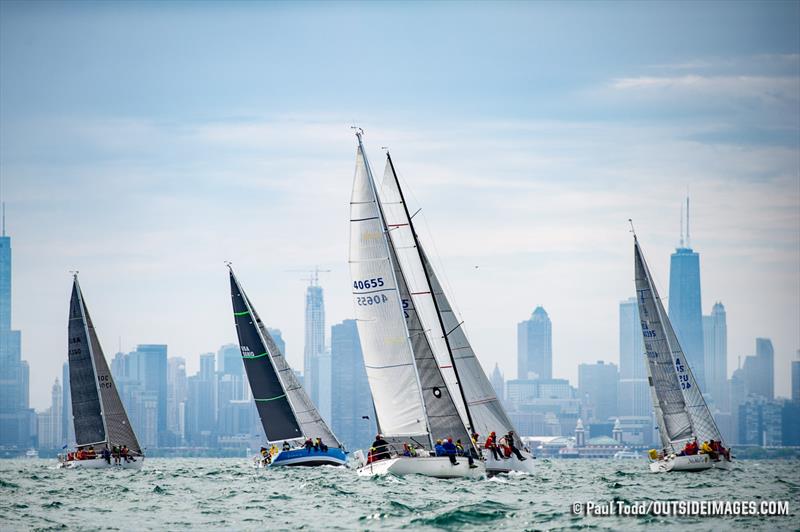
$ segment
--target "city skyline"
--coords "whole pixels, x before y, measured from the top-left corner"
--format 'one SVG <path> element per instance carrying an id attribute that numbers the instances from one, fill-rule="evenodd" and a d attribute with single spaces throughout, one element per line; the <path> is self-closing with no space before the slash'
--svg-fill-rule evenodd
<path id="1" fill-rule="evenodd" d="M 786 367 L 800 344 L 799 213 L 797 132 L 800 50 L 796 38 L 796 3 L 697 4 L 689 21 L 677 5 L 620 4 L 612 16 L 601 6 L 510 4 L 502 11 L 466 3 L 455 15 L 444 5 L 425 5 L 414 16 L 393 5 L 364 5 L 345 16 L 323 9 L 313 15 L 293 6 L 235 3 L 226 14 L 237 33 L 219 30 L 218 10 L 200 2 L 159 10 L 149 4 L 110 4 L 100 11 L 74 4 L 4 2 L 0 4 L 0 122 L 2 198 L 8 205 L 7 233 L 14 237 L 13 329 L 23 331 L 22 358 L 30 364 L 31 405 L 43 410 L 65 357 L 69 270 L 79 270 L 107 354 L 143 343 L 165 343 L 195 373 L 200 352 L 235 341 L 222 262 L 230 259 L 246 276 L 266 323 L 282 329 L 292 367 L 302 368 L 304 285 L 291 270 L 317 265 L 333 270 L 326 278 L 326 319 L 333 324 L 354 316 L 347 263 L 347 207 L 356 143 L 348 128 L 355 121 L 367 130 L 365 140 L 374 164 L 381 160 L 380 146 L 390 146 L 413 213 L 419 207 L 421 236 L 469 329 L 470 339 L 487 373 L 498 363 L 504 375 L 515 376 L 516 325 L 541 304 L 553 321 L 553 376 L 576 382 L 579 363 L 618 362 L 617 304 L 633 295 L 632 244 L 626 220 L 632 217 L 662 295 L 667 293 L 669 255 L 678 244 L 678 214 L 687 183 L 691 183 L 693 248 L 702 255 L 703 315 L 711 312 L 708 302 L 723 301 L 727 311 L 729 374 L 751 352 L 754 337 L 772 338 L 776 368 Z M 411 29 L 402 37 L 380 31 L 388 16 Z M 789 371 L 775 375 L 776 394 L 789 395 Z M 291 27 L 309 27 L 302 47 L 284 45 L 295 40 Z M 713 24 L 724 8 L 727 24 Z"/>

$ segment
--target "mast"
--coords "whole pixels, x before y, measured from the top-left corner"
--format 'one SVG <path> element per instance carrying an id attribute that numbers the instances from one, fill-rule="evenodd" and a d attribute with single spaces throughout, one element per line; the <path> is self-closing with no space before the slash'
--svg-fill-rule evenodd
<path id="1" fill-rule="evenodd" d="M 355 132 L 364 161 L 371 193 L 378 209 L 381 227 L 383 234 L 387 244 L 387 250 L 392 245 L 381 204 L 378 198 L 378 195 L 371 169 L 363 144 L 362 137 L 363 131 L 359 128 L 355 128 Z M 427 409 L 422 391 L 422 385 L 414 356 L 414 350 L 410 338 L 407 323 L 403 319 L 403 327 L 406 333 L 406 339 L 410 351 L 412 355 L 412 364 L 422 407 L 425 419 L 425 425 L 431 447 L 433 449 L 435 444 L 428 419 Z M 386 258 L 389 261 L 392 278 L 399 295 L 399 285 L 397 281 L 397 277 L 391 257 L 391 250 Z M 400 302 L 401 310 L 402 312 L 402 302 Z"/>
<path id="2" fill-rule="evenodd" d="M 77 293 L 82 322 L 87 341 L 87 346 L 92 364 L 92 368 L 94 376 L 94 382 L 100 407 L 100 414 L 103 426 L 105 441 L 97 443 L 104 443 L 108 444 L 109 436 L 104 403 L 101 394 L 98 381 L 97 372 L 92 343 L 88 328 L 88 321 L 86 316 L 86 312 L 78 279 L 78 271 L 73 273 L 74 283 L 77 289 Z"/>
<path id="3" fill-rule="evenodd" d="M 403 208 L 409 223 L 409 228 L 413 237 L 415 249 L 422 265 L 427 287 L 435 308 L 438 322 L 442 333 L 455 376 L 461 398 L 464 404 L 465 411 L 467 418 L 469 432 L 471 436 L 474 431 L 474 426 L 465 394 L 461 382 L 452 349 L 449 340 L 449 333 L 445 328 L 443 321 L 439 304 L 434 294 L 429 274 L 424 262 L 420 253 L 420 243 L 401 187 L 389 152 L 387 150 L 387 158 L 391 168 L 393 177 L 398 190 Z"/>

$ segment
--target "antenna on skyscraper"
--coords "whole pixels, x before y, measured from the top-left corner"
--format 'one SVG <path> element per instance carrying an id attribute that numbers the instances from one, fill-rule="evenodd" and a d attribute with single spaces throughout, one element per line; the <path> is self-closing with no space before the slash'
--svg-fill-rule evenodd
<path id="1" fill-rule="evenodd" d="M 684 247 L 684 227 L 683 223 L 684 219 L 684 206 L 682 201 L 681 205 L 680 226 L 680 243 L 679 247 L 682 248 Z"/>
<path id="2" fill-rule="evenodd" d="M 6 236 L 5 221 L 5 202 L 2 202 L 2 236 L 4 237 Z"/>
<path id="3" fill-rule="evenodd" d="M 311 286 L 317 286 L 319 281 L 319 273 L 328 273 L 332 271 L 328 269 L 325 270 L 321 269 L 317 266 L 312 270 L 285 270 L 291 272 L 297 272 L 308 273 L 312 276 L 308 277 L 301 278 L 301 280 L 308 281 Z"/>
<path id="4" fill-rule="evenodd" d="M 687 185 L 686 208 L 686 247 L 691 249 L 690 234 L 690 203 L 688 187 Z"/>

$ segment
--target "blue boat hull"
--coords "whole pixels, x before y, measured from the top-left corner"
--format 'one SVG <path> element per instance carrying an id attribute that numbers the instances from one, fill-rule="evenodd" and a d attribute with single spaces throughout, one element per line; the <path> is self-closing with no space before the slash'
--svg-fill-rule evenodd
<path id="1" fill-rule="evenodd" d="M 340 448 L 330 448 L 325 452 L 312 449 L 310 451 L 303 448 L 301 449 L 293 449 L 286 451 L 280 451 L 272 460 L 270 467 L 289 466 L 318 466 L 325 465 L 344 466 L 347 462 L 346 454 Z"/>

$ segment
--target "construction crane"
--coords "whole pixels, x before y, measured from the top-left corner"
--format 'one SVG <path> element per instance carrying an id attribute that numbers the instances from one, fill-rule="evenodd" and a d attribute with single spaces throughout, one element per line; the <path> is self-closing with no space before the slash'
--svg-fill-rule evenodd
<path id="1" fill-rule="evenodd" d="M 311 275 L 308 277 L 301 278 L 301 280 L 308 281 L 310 286 L 318 286 L 319 280 L 319 273 L 328 273 L 332 271 L 328 269 L 320 269 L 317 265 L 311 270 L 303 270 L 299 269 L 297 270 L 285 270 L 288 272 L 296 272 L 307 273 Z"/>

